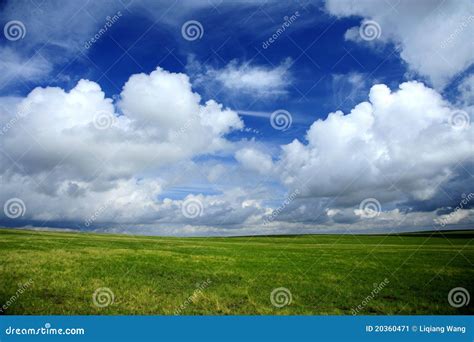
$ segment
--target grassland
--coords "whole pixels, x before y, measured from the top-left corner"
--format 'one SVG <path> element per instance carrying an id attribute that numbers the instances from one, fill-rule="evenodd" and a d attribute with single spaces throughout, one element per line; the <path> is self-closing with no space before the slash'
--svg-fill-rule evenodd
<path id="1" fill-rule="evenodd" d="M 205 315 L 246 314 L 349 314 L 360 304 L 359 314 L 474 314 L 473 303 L 457 309 L 450 306 L 447 300 L 448 292 L 455 287 L 464 287 L 474 296 L 474 231 L 426 234 L 365 236 L 339 235 L 221 238 L 175 238 L 25 231 L 0 228 L 0 304 L 10 302 L 3 314 L 175 314 Z M 291 290 L 292 303 L 279 309 L 270 302 L 270 292 L 279 286 Z M 96 288 L 109 287 L 114 294 L 114 302 L 106 307 L 97 307 L 91 298 Z M 374 284 L 381 284 L 386 278 L 389 282 L 373 297 Z M 31 278 L 31 284 L 17 297 L 19 287 Z M 203 287 L 203 282 L 208 280 L 209 284 Z"/>

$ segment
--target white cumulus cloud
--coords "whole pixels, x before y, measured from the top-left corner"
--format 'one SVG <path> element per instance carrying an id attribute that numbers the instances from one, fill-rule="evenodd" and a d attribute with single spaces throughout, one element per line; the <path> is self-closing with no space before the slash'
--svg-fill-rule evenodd
<path id="1" fill-rule="evenodd" d="M 457 177 L 458 169 L 474 161 L 473 150 L 474 131 L 472 125 L 457 130 L 449 121 L 455 108 L 435 91 L 418 82 L 407 82 L 400 85 L 399 90 L 391 91 L 385 84 L 374 85 L 370 90 L 369 101 L 360 103 L 346 115 L 340 111 L 330 113 L 326 119 L 314 122 L 306 134 L 307 145 L 297 140 L 283 147 L 283 152 L 279 165 L 283 181 L 288 187 L 300 189 L 304 196 L 323 198 L 333 198 L 335 203 L 344 206 L 353 206 L 366 198 L 375 197 L 383 203 L 402 202 L 407 200 L 422 201 L 431 199 L 440 191 L 439 186 L 446 184 Z"/>
<path id="2" fill-rule="evenodd" d="M 11 197 L 21 197 L 28 205 L 30 218 L 40 220 L 46 219 L 67 220 L 83 218 L 89 216 L 93 207 L 106 206 L 125 209 L 117 217 L 132 215 L 146 220 L 149 215 L 153 216 L 153 207 L 164 181 L 155 175 L 160 168 L 201 155 L 226 150 L 230 144 L 223 136 L 233 130 L 242 128 L 243 124 L 236 113 L 211 100 L 203 104 L 199 95 L 193 92 L 187 76 L 158 68 L 150 74 L 132 75 L 125 85 L 117 103 L 106 97 L 98 83 L 82 80 L 70 91 L 51 87 L 35 89 L 24 98 L 0 98 L 0 118 L 2 149 L 0 160 L 0 175 L 2 183 L 2 202 Z"/>
<path id="3" fill-rule="evenodd" d="M 400 50 L 400 57 L 407 62 L 410 69 L 428 78 L 436 88 L 444 88 L 454 76 L 467 69 L 474 61 L 473 47 L 471 42 L 474 25 L 474 8 L 471 0 L 437 0 L 431 1 L 389 0 L 385 1 L 371 0 L 350 0 L 346 1 L 326 0 L 326 7 L 328 12 L 339 17 L 359 16 L 363 18 L 376 21 L 382 30 L 378 41 L 385 42 L 393 42 Z M 349 29 L 346 34 L 346 39 L 363 42 L 358 35 L 358 27 Z"/>
<path id="4" fill-rule="evenodd" d="M 252 148 L 244 148 L 237 151 L 235 155 L 236 160 L 245 168 L 249 170 L 256 171 L 262 174 L 268 174 L 272 172 L 273 164 L 272 157 L 262 152 Z"/>

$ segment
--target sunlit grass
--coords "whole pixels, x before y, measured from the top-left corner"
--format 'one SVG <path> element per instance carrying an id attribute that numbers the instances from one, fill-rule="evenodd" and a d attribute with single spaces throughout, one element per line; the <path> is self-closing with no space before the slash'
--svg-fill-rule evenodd
<path id="1" fill-rule="evenodd" d="M 205 280 L 211 283 L 178 313 L 185 314 L 349 314 L 386 278 L 390 282 L 360 310 L 358 314 L 459 314 L 474 313 L 473 305 L 457 309 L 450 306 L 447 299 L 448 292 L 455 287 L 465 287 L 473 296 L 474 262 L 474 232 L 391 236 L 314 235 L 307 236 L 220 238 L 173 238 L 22 231 L 0 228 L 1 263 L 0 304 L 4 304 L 14 295 L 21 284 L 31 279 L 33 283 L 5 310 L 5 314 L 174 314 Z M 286 287 L 292 293 L 292 304 L 280 308 L 273 306 L 270 300 L 270 292 L 277 287 Z M 116 297 L 112 304 L 102 308 L 95 306 L 92 299 L 94 291 L 102 287 L 110 288 Z"/>

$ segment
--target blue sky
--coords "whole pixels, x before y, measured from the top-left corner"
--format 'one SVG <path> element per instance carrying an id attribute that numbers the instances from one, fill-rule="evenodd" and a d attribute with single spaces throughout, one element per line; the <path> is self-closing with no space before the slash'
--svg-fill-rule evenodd
<path id="1" fill-rule="evenodd" d="M 186 72 L 189 59 L 194 58 L 197 62 L 223 69 L 231 60 L 271 68 L 279 65 L 289 57 L 293 63 L 287 72 L 291 80 L 283 87 L 286 93 L 272 97 L 271 101 L 240 94 L 230 94 L 220 91 L 218 87 L 195 86 L 204 99 L 215 99 L 235 109 L 270 113 L 279 108 L 286 108 L 295 116 L 295 132 L 288 132 L 287 142 L 299 135 L 296 131 L 304 132 L 315 119 L 325 117 L 327 113 L 340 108 L 348 111 L 362 96 L 346 99 L 352 90 L 351 86 L 334 80 L 334 75 L 353 73 L 369 74 L 364 80 L 367 84 L 361 91 L 367 92 L 370 84 L 376 81 L 396 85 L 405 79 L 406 69 L 397 54 L 390 55 L 394 48 L 391 43 L 381 51 L 376 51 L 344 41 L 344 31 L 360 22 L 359 18 L 336 20 L 325 12 L 323 4 L 317 2 L 297 1 L 284 6 L 271 2 L 264 4 L 241 4 L 237 2 L 228 5 L 218 2 L 211 2 L 189 14 L 180 13 L 186 5 L 169 1 L 160 8 L 168 11 L 164 18 L 146 13 L 143 8 L 132 1 L 127 7 L 117 3 L 108 15 L 122 12 L 122 17 L 89 49 L 83 48 L 89 37 L 82 42 L 77 38 L 77 54 L 73 46 L 70 58 L 56 57 L 56 47 L 45 45 L 36 46 L 32 49 L 47 60 L 58 61 L 48 78 L 32 83 L 12 82 L 4 91 L 8 94 L 27 95 L 33 86 L 58 86 L 69 90 L 82 78 L 98 82 L 108 98 L 119 94 L 123 85 L 132 74 L 152 71 L 158 66 L 173 72 Z M 201 21 L 204 29 L 204 36 L 197 41 L 186 41 L 181 35 L 181 21 L 188 19 Z M 261 45 L 285 22 L 284 17 L 296 12 L 301 14 L 281 38 L 265 50 Z M 97 32 L 106 22 L 106 18 L 99 16 L 87 5 L 75 15 L 77 19 L 85 17 L 88 22 L 97 23 Z M 257 129 L 266 130 L 267 122 L 247 118 Z M 282 135 L 272 134 L 280 139 Z M 276 133 L 270 129 L 268 133 Z"/>
<path id="2" fill-rule="evenodd" d="M 3 1 L 0 18 L 5 31 L 0 41 L 0 101 L 2 132 L 2 202 L 6 205 L 0 222 L 6 226 L 51 227 L 133 233 L 179 235 L 221 235 L 324 232 L 369 232 L 468 227 L 472 222 L 472 177 L 473 53 L 467 42 L 472 35 L 474 8 L 469 1 L 425 1 L 414 4 L 407 1 L 190 1 L 184 2 L 135 0 L 91 2 Z M 276 127 L 271 113 L 292 122 L 287 128 Z M 197 28 L 199 37 L 186 36 L 185 29 L 191 20 Z M 7 203 L 17 203 L 21 211 L 18 216 L 7 211 Z M 362 30 L 365 26 L 375 30 L 375 37 Z M 186 212 L 188 203 L 198 214 Z M 107 127 L 97 122 L 101 116 Z"/>

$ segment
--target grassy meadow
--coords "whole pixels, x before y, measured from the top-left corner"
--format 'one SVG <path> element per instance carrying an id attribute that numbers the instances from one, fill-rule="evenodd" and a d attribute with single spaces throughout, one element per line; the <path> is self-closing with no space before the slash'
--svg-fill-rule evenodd
<path id="1" fill-rule="evenodd" d="M 464 287 L 474 296 L 474 231 L 391 235 L 322 235 L 222 238 L 183 238 L 30 231 L 24 230 L 0 229 L 0 305 L 8 303 L 2 314 L 32 314 L 39 315 L 62 314 L 153 314 L 214 315 L 249 314 L 266 315 L 353 314 L 356 307 L 359 314 L 474 314 L 473 302 L 460 308 L 450 306 L 447 299 L 449 291 L 456 287 Z M 273 306 L 270 297 L 273 289 L 285 287 L 291 294 L 291 303 L 282 307 Z M 93 295 L 96 290 L 105 287 L 113 293 L 113 302 L 109 299 L 106 306 L 94 304 Z M 374 295 L 374 288 L 380 289 Z"/>

